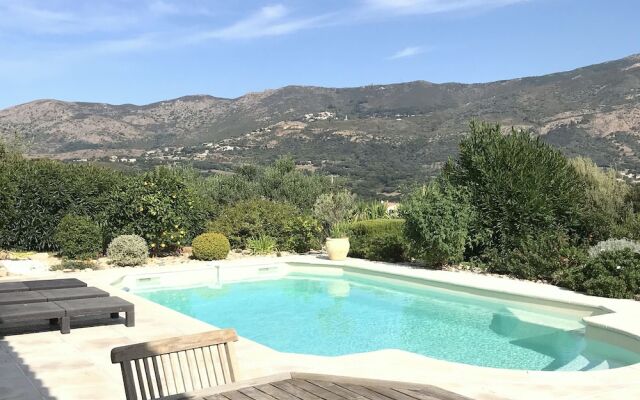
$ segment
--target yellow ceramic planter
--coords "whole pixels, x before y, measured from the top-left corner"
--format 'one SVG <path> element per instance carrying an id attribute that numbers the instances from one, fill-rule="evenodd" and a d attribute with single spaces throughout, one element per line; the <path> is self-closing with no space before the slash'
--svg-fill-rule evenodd
<path id="1" fill-rule="evenodd" d="M 350 244 L 349 239 L 345 237 L 346 238 L 327 238 L 326 243 L 326 249 L 330 260 L 338 261 L 346 259 L 350 248 Z"/>

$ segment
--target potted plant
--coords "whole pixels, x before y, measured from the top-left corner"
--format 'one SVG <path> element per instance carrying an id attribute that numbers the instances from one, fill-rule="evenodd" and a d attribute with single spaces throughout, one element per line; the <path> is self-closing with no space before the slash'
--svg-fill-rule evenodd
<path id="1" fill-rule="evenodd" d="M 344 223 L 337 223 L 332 226 L 329 237 L 326 240 L 326 249 L 330 260 L 336 261 L 345 260 L 347 257 L 350 247 L 350 242 L 349 242 L 347 225 Z"/>

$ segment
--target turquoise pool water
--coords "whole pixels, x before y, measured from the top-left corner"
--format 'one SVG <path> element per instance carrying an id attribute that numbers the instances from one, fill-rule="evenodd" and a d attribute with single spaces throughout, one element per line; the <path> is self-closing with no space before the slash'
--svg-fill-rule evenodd
<path id="1" fill-rule="evenodd" d="M 535 370 L 587 370 L 613 368 L 640 362 L 640 355 L 602 342 L 586 339 L 578 316 L 551 312 L 530 306 L 509 305 L 483 297 L 448 292 L 423 286 L 405 284 L 400 281 L 347 273 L 342 277 L 291 276 L 281 279 L 235 283 L 216 288 L 206 287 L 135 292 L 140 296 L 219 327 L 233 327 L 243 336 L 282 352 L 288 352 L 332 356 L 386 349 L 400 349 L 439 359 L 488 367 Z"/>

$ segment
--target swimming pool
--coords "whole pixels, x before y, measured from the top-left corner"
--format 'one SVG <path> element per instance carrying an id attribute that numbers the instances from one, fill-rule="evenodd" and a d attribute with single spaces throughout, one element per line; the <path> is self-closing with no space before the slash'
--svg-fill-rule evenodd
<path id="1" fill-rule="evenodd" d="M 590 315 L 588 311 L 565 310 L 501 300 L 370 275 L 345 271 L 334 276 L 309 273 L 290 273 L 275 279 L 261 279 L 224 284 L 182 288 L 134 289 L 135 293 L 152 301 L 219 327 L 234 327 L 240 335 L 282 352 L 335 356 L 386 349 L 400 349 L 439 359 L 487 367 L 533 370 L 594 370 L 620 367 L 640 362 L 640 354 L 603 342 L 586 338 L 582 317 Z"/>

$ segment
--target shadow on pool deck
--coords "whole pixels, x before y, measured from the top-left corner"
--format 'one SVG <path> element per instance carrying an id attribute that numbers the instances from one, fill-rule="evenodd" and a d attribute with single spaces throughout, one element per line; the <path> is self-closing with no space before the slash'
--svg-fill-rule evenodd
<path id="1" fill-rule="evenodd" d="M 0 400 L 18 399 L 23 400 L 50 400 L 63 399 L 52 394 L 52 390 L 46 386 L 34 370 L 41 370 L 43 364 L 48 366 L 48 370 L 53 370 L 65 375 L 64 357 L 58 357 L 58 362 L 55 361 L 57 354 L 51 356 L 49 360 L 41 360 L 50 352 L 55 354 L 57 345 L 56 341 L 47 338 L 54 338 L 50 335 L 62 335 L 57 324 L 51 325 L 45 322 L 37 322 L 26 325 L 22 324 L 13 324 L 3 328 L 0 334 Z M 120 325 L 124 323 L 124 318 L 113 319 L 109 318 L 93 318 L 76 319 L 72 323 L 72 335 L 74 329 L 92 327 L 114 325 Z M 18 340 L 29 344 L 28 348 L 33 348 L 34 352 L 24 356 L 11 345 L 10 341 Z M 26 358 L 32 359 L 34 354 L 40 363 L 39 368 L 31 368 Z M 74 369 L 70 368 L 66 370 L 69 374 L 74 374 Z M 63 378 L 69 378 L 68 374 Z"/>
<path id="2" fill-rule="evenodd" d="M 37 399 L 57 399 L 51 395 L 49 390 L 35 374 L 24 360 L 13 348 L 6 340 L 0 340 L 0 399 L 22 399 L 26 400 Z"/>

